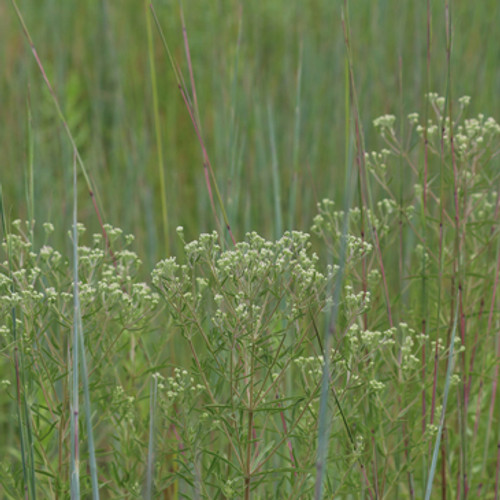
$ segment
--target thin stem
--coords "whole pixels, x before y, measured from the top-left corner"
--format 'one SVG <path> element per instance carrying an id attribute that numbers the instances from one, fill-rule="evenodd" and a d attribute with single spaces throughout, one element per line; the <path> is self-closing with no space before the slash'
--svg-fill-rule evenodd
<path id="1" fill-rule="evenodd" d="M 158 168 L 162 209 L 161 213 L 162 217 L 165 252 L 168 256 L 170 253 L 170 244 L 169 231 L 165 174 L 165 170 L 163 154 L 163 145 L 159 109 L 159 103 L 157 85 L 157 79 L 152 32 L 151 22 L 148 10 L 149 0 L 144 0 L 146 12 L 146 21 L 148 45 L 148 50 L 153 103 L 154 126 L 155 128 L 157 154 L 158 158 Z"/>

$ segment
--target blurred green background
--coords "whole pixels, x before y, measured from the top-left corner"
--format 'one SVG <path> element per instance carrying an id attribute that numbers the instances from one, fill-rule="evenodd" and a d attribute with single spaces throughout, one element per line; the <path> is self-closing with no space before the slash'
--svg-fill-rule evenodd
<path id="1" fill-rule="evenodd" d="M 275 0 L 244 2 L 224 0 L 194 0 L 183 3 L 204 138 L 235 237 L 239 238 L 250 229 L 269 237 L 279 236 L 277 210 L 285 228 L 308 229 L 320 198 L 342 199 L 345 153 L 345 49 L 341 20 L 341 3 L 327 0 Z M 106 222 L 137 235 L 137 250 L 149 266 L 165 254 L 146 23 L 147 1 L 23 1 L 18 3 L 43 64 L 54 87 L 81 154 L 95 184 Z M 34 151 L 35 213 L 39 230 L 42 222 L 52 221 L 61 240 L 71 225 L 72 189 L 72 149 L 12 7 L 8 1 L 0 3 L 0 105 L 2 120 L 0 131 L 0 175 L 7 218 L 27 218 L 26 183 L 29 159 L 28 108 L 31 112 Z M 387 112 L 402 116 L 421 108 L 426 90 L 445 94 L 446 77 L 445 1 L 432 2 L 431 51 L 429 86 L 426 65 L 427 12 L 425 2 L 402 0 L 358 0 L 349 4 L 351 43 L 358 96 L 367 150 L 379 147 L 372 124 L 372 119 Z M 171 253 L 176 253 L 175 227 L 184 225 L 187 240 L 216 227 L 204 180 L 201 150 L 158 33 L 153 23 L 154 54 L 157 70 Z M 450 1 L 453 28 L 452 73 L 452 96 L 472 95 L 470 111 L 500 118 L 500 46 L 498 39 L 500 8 L 499 0 L 467 1 Z M 178 1 L 158 0 L 153 3 L 169 45 L 187 83 L 189 79 Z M 79 219 L 94 231 L 98 231 L 98 222 L 84 182 L 80 177 Z"/>

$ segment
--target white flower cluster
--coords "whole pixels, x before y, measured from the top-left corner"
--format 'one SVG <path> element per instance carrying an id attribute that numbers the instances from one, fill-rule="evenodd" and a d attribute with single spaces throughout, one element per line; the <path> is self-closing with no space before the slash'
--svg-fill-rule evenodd
<path id="1" fill-rule="evenodd" d="M 395 338 L 396 328 L 390 328 L 382 332 L 377 330 L 373 331 L 361 328 L 356 322 L 349 327 L 347 334 L 347 338 L 355 351 L 361 345 L 370 351 L 386 346 L 391 346 L 395 344 Z"/>
<path id="2" fill-rule="evenodd" d="M 387 114 L 374 119 L 373 122 L 374 125 L 384 137 L 388 132 L 393 134 L 395 133 L 394 129 L 394 125 L 396 120 L 395 116 L 391 114 Z"/>
<path id="3" fill-rule="evenodd" d="M 371 379 L 368 384 L 369 384 L 370 388 L 375 392 L 377 392 L 381 391 L 385 388 L 385 384 L 382 382 L 376 379 Z"/>
<path id="4" fill-rule="evenodd" d="M 111 395 L 111 408 L 116 417 L 118 421 L 126 420 L 130 423 L 132 423 L 135 417 L 135 397 L 127 395 L 124 389 L 121 385 L 117 385 L 114 389 Z"/>
<path id="5" fill-rule="evenodd" d="M 456 130 L 455 137 L 456 150 L 458 155 L 463 159 L 469 159 L 494 146 L 498 146 L 494 143 L 500 138 L 500 125 L 491 117 L 485 118 L 484 114 L 479 114 L 477 118 L 465 119 L 463 125 L 459 125 Z"/>
<path id="6" fill-rule="evenodd" d="M 335 205 L 333 201 L 325 198 L 317 206 L 318 210 L 318 214 L 314 217 L 311 231 L 319 236 L 329 240 L 331 239 L 338 240 L 342 235 L 344 227 L 344 222 L 345 214 L 343 210 L 335 210 Z M 352 228 L 356 226 L 360 219 L 361 212 L 359 207 L 351 207 L 347 215 L 348 223 L 348 231 L 352 231 Z"/>
<path id="7" fill-rule="evenodd" d="M 436 121 L 429 119 L 426 125 L 417 125 L 416 130 L 419 135 L 426 135 L 435 152 L 440 153 L 440 144 L 442 138 L 449 152 L 451 145 L 451 131 L 453 126 L 455 153 L 460 160 L 469 163 L 477 161 L 485 152 L 499 147 L 500 131 L 500 126 L 494 118 L 479 114 L 477 118 L 461 119 L 462 110 L 470 103 L 470 96 L 464 96 L 459 99 L 460 113 L 454 122 L 446 115 L 445 104 L 445 98 L 430 92 L 427 96 L 436 114 Z M 413 123 L 418 123 L 418 113 L 413 113 L 407 117 Z"/>
<path id="8" fill-rule="evenodd" d="M 210 303 L 215 304 L 215 310 L 211 316 L 212 323 L 222 335 L 235 330 L 254 335 L 261 329 L 261 325 L 269 321 L 268 315 L 274 314 L 277 301 L 284 300 L 289 321 L 301 314 L 302 309 L 314 304 L 321 305 L 321 294 L 327 278 L 317 270 L 318 256 L 310 252 L 309 234 L 294 231 L 285 233 L 277 242 L 268 241 L 254 232 L 247 234 L 244 241 L 237 243 L 233 248 L 221 251 L 216 233 L 201 235 L 199 239 L 185 245 L 187 264 L 181 267 L 173 257 L 159 262 L 152 273 L 153 282 L 169 305 L 169 309 L 177 323 L 184 327 L 197 325 L 201 320 L 196 318 L 197 311 L 211 309 Z"/>
<path id="9" fill-rule="evenodd" d="M 165 377 L 158 373 L 153 374 L 158 383 L 158 388 L 166 398 L 162 400 L 165 407 L 173 405 L 176 399 L 195 394 L 204 389 L 204 385 L 196 383 L 194 377 L 190 375 L 186 369 L 175 367 L 173 371 L 173 376 Z"/>
<path id="10" fill-rule="evenodd" d="M 401 356 L 401 368 L 404 373 L 410 374 L 414 374 L 421 365 L 422 361 L 418 356 L 418 352 L 420 351 L 422 343 L 428 338 L 422 334 L 417 334 L 413 328 L 409 327 L 407 323 L 401 322 L 398 326 L 401 338 L 401 344 L 400 348 Z"/>
<path id="11" fill-rule="evenodd" d="M 349 260 L 358 260 L 362 257 L 370 253 L 373 249 L 373 245 L 365 240 L 357 236 L 350 234 L 346 234 L 347 244 L 347 252 L 349 256 Z"/>
<path id="12" fill-rule="evenodd" d="M 346 307 L 352 315 L 362 314 L 364 312 L 368 310 L 371 302 L 371 295 L 369 291 L 362 291 L 355 293 L 351 285 L 347 284 L 345 287 L 345 303 Z"/>
<path id="13" fill-rule="evenodd" d="M 367 169 L 377 173 L 377 170 L 385 171 L 387 168 L 387 160 L 392 154 L 390 150 L 384 147 L 380 152 L 375 151 L 369 152 L 365 152 L 365 164 Z"/>
<path id="14" fill-rule="evenodd" d="M 323 369 L 324 359 L 322 355 L 317 356 L 299 356 L 294 359 L 294 363 L 300 368 L 304 376 L 308 376 L 312 377 L 317 380 L 322 375 Z"/>
<path id="15" fill-rule="evenodd" d="M 19 232 L 8 234 L 2 244 L 2 250 L 8 258 L 0 267 L 0 318 L 9 318 L 8 311 L 15 307 L 27 313 L 27 317 L 32 322 L 41 321 L 48 314 L 55 314 L 61 321 L 72 320 L 73 280 L 71 264 L 69 258 L 63 258 L 61 253 L 46 243 L 37 252 L 33 251 L 29 238 L 22 230 L 22 223 L 18 220 L 13 226 Z M 109 253 L 101 235 L 94 235 L 92 246 L 81 245 L 77 248 L 79 259 L 78 278 L 80 305 L 83 315 L 106 314 L 111 318 L 119 319 L 122 324 L 137 326 L 137 322 L 157 306 L 160 296 L 145 283 L 138 282 L 135 277 L 141 262 L 135 253 L 125 249 Z M 107 226 L 108 236 L 118 246 L 118 238 L 122 239 L 125 246 L 134 239 L 123 235 L 121 230 Z M 47 223 L 43 225 L 47 238 L 54 230 L 53 224 Z M 85 227 L 78 223 L 77 230 L 80 235 L 85 234 Z"/>

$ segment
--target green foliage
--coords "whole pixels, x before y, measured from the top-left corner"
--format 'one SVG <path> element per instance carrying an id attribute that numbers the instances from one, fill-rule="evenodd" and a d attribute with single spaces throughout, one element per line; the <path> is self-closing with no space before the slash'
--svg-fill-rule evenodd
<path id="1" fill-rule="evenodd" d="M 184 369 L 164 383 L 162 409 L 179 434 L 178 468 L 182 481 L 181 492 L 188 497 L 190 489 L 182 486 L 184 482 L 198 490 L 203 498 L 216 498 L 221 490 L 238 499 L 254 491 L 260 494 L 278 488 L 292 498 L 303 494 L 312 475 L 315 455 L 312 435 L 321 363 L 313 328 L 314 320 L 326 303 L 325 286 L 327 278 L 317 269 L 317 257 L 308 253 L 308 235 L 292 231 L 273 243 L 252 232 L 232 249 L 221 252 L 216 233 L 201 235 L 199 239 L 185 245 L 186 264 L 180 265 L 172 258 L 160 262 L 153 272 L 153 279 L 192 355 L 191 373 Z M 300 376 L 307 364 L 302 363 L 304 355 L 315 353 L 310 366 L 311 376 Z"/>
<path id="2" fill-rule="evenodd" d="M 17 221 L 12 224 L 16 232 L 9 233 L 3 243 L 3 261 L 0 274 L 2 293 L 0 317 L 2 336 L 0 370 L 6 397 L 1 400 L 2 409 L 9 417 L 2 422 L 2 434 L 9 437 L 2 450 L 6 472 L 2 477 L 2 486 L 10 498 L 17 498 L 23 487 L 19 461 L 11 461 L 15 449 L 14 440 L 19 430 L 15 430 L 15 402 L 27 401 L 29 413 L 23 422 L 24 426 L 31 426 L 37 475 L 36 490 L 53 498 L 69 496 L 69 411 L 71 360 L 71 332 L 74 311 L 71 266 L 61 252 L 49 245 L 53 224 L 45 224 L 47 242 L 36 250 L 26 235 L 30 227 Z M 141 337 L 145 334 L 152 335 L 151 322 L 158 305 L 159 297 L 148 285 L 137 280 L 136 275 L 140 262 L 137 256 L 125 247 L 133 238 L 121 236 L 121 230 L 107 227 L 113 247 L 118 248 L 111 258 L 100 234 L 94 235 L 89 246 L 79 246 L 80 303 L 90 374 L 90 387 L 95 413 L 96 441 L 103 464 L 110 445 L 121 456 L 122 422 L 131 416 L 130 395 L 139 395 L 144 388 L 134 379 L 152 357 L 143 347 Z M 125 496 L 129 490 L 128 476 L 144 458 L 144 447 L 135 445 L 137 452 L 103 470 L 102 479 L 115 474 L 114 488 Z M 82 465 L 81 475 L 88 489 L 88 473 Z M 132 428 L 128 427 L 125 434 L 135 442 Z M 81 235 L 85 230 L 80 224 L 78 230 Z M 143 417 L 138 412 L 135 417 L 140 421 Z M 139 412 L 140 405 L 133 410 Z"/>
<path id="3" fill-rule="evenodd" d="M 500 246 L 498 242 L 500 126 L 480 110 L 498 116 L 497 46 L 487 42 L 496 32 L 500 2 L 430 2 L 428 7 L 398 0 L 338 5 L 329 1 L 189 2 L 180 22 L 177 2 L 156 0 L 154 24 L 146 2 L 12 2 L 20 7 L 21 30 L 8 3 L 0 5 L 1 65 L 2 115 L 7 123 L 0 137 L 2 242 L 0 256 L 0 498 L 69 498 L 71 469 L 78 466 L 82 498 L 92 495 L 86 416 L 91 416 L 101 498 L 318 498 L 317 478 L 326 498 L 496 498 L 500 489 L 498 367 Z M 91 401 L 73 416 L 73 325 L 81 313 Z M 78 248 L 71 235 L 71 168 L 76 159 L 80 162 Z M 78 253 L 79 300 L 74 300 L 70 246 Z M 228 247 L 229 236 L 210 232 L 224 214 L 237 243 Z M 213 211 L 203 172 L 210 156 L 211 186 L 220 188 Z M 70 426 L 76 421 L 80 463 L 71 460 Z M 330 367 L 328 392 L 320 390 L 324 366 Z M 173 59 L 169 61 L 159 32 L 164 31 Z M 320 416 L 328 414 L 329 430 L 319 425 Z M 472 99 L 453 96 L 481 89 Z M 136 234 L 135 240 L 103 219 Z M 22 30 L 34 44 L 22 47 Z M 320 457 L 318 444 L 325 444 L 327 457 Z M 25 178 L 20 178 L 18 165 L 26 165 Z M 311 236 L 300 230 L 312 224 Z"/>
<path id="4" fill-rule="evenodd" d="M 271 0 L 264 2 L 204 1 L 184 5 L 200 118 L 204 138 L 236 238 L 241 239 L 246 232 L 257 230 L 267 237 L 282 237 L 274 223 L 275 203 L 283 213 L 284 229 L 308 229 L 315 212 L 315 203 L 324 198 L 342 199 L 345 130 L 344 45 L 339 4 L 328 0 Z M 153 22 L 153 53 L 156 65 L 159 104 L 155 111 L 150 76 L 145 2 L 123 0 L 118 4 L 106 2 L 18 2 L 38 53 L 48 73 L 76 139 L 109 221 L 136 236 L 138 251 L 150 267 L 166 255 L 163 243 L 161 194 L 154 117 L 157 110 L 161 123 L 165 170 L 165 184 L 171 240 L 175 239 L 175 226 L 184 225 L 189 240 L 214 228 L 203 178 L 202 158 L 193 129 Z M 351 43 L 362 124 L 368 145 L 375 141 L 375 132 L 370 126 L 371 117 L 391 111 L 400 118 L 413 109 L 422 109 L 424 92 L 442 88 L 446 76 L 443 2 L 431 2 L 431 46 L 429 75 L 426 71 L 426 12 L 425 5 L 399 0 L 357 0 L 350 13 Z M 28 99 L 32 110 L 36 184 L 34 204 L 40 220 L 49 220 L 61 227 L 71 225 L 68 190 L 73 152 L 59 124 L 51 100 L 9 2 L 0 9 L 0 41 L 5 50 L 0 53 L 2 109 L 5 125 L 0 140 L 4 161 L 1 177 L 7 210 L 13 209 L 13 218 L 29 218 L 18 168 L 26 163 L 26 103 Z M 474 8 L 464 0 L 454 0 L 452 17 L 455 24 L 451 64 L 458 77 L 453 84 L 454 95 L 474 93 L 474 114 L 486 110 L 494 116 L 500 115 L 496 45 L 487 41 L 496 34 L 500 6 L 496 0 L 486 0 Z M 177 1 L 158 0 L 153 2 L 161 25 L 185 80 L 189 82 Z M 79 219 L 94 232 L 99 228 L 88 201 L 81 196 Z M 277 172 L 281 197 L 276 203 L 273 191 Z M 63 233 L 54 236 L 62 246 Z M 294 181 L 299 187 L 294 197 Z"/>
<path id="5" fill-rule="evenodd" d="M 488 499 L 495 488 L 497 415 L 495 335 L 498 265 L 497 193 L 489 188 L 500 176 L 494 162 L 500 150 L 500 128 L 492 118 L 466 119 L 463 98 L 453 121 L 445 117 L 442 99 L 433 94 L 428 97 L 437 117 L 420 126 L 416 113 L 411 113 L 407 142 L 396 133 L 394 116 L 386 115 L 374 121 L 387 149 L 366 154 L 370 205 L 349 208 L 346 232 L 342 226 L 346 214 L 326 198 L 319 205 L 312 229 L 322 258 L 315 253 L 308 234 L 294 230 L 271 242 L 253 232 L 228 249 L 215 231 L 186 244 L 182 227 L 176 228 L 184 249 L 182 256 L 163 259 L 152 269 L 151 286 L 138 280 L 140 260 L 128 247 L 134 238 L 106 224 L 107 241 L 98 233 L 78 247 L 81 310 L 88 362 L 101 493 L 105 498 L 142 496 L 147 483 L 148 492 L 180 498 L 262 498 L 274 491 L 287 498 L 314 498 L 317 441 L 324 438 L 317 426 L 324 355 L 329 355 L 331 429 L 326 466 L 325 495 L 343 498 L 360 491 L 383 498 L 423 496 L 426 490 L 466 488 Z M 25 465 L 35 471 L 35 491 L 48 491 L 55 497 L 68 495 L 68 388 L 71 370 L 72 278 L 68 260 L 48 243 L 55 226 L 44 223 L 45 241 L 38 250 L 31 244 L 32 225 L 15 221 L 2 246 L 5 259 L 0 272 L 2 352 L 1 378 L 8 397 L 1 400 L 10 417 L 1 423 L 11 437 L 3 452 L 1 488 L 7 498 L 15 498 L 23 488 L 22 468 L 15 454 L 18 426 L 33 440 L 34 458 Z M 345 244 L 345 279 L 340 295 L 338 320 L 331 350 L 325 354 L 322 333 L 328 327 L 325 314 L 332 306 L 331 292 L 339 267 L 326 263 L 338 261 L 343 240 Z M 388 196 L 375 202 L 371 197 L 373 180 Z M 24 400 L 28 409 L 15 425 L 14 408 Z M 441 470 L 429 460 L 437 439 Z M 81 464 L 82 492 L 89 489 L 89 477 Z M 398 169 L 406 169 L 405 186 L 398 186 Z M 79 238 L 85 240 L 85 227 L 78 223 Z M 439 140 L 436 124 L 445 124 Z"/>

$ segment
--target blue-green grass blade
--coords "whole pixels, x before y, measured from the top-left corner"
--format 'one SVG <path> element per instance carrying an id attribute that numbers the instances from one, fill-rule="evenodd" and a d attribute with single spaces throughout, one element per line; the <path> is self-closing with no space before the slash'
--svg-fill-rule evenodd
<path id="1" fill-rule="evenodd" d="M 434 477 L 436 469 L 445 419 L 446 413 L 447 403 L 450 387 L 451 379 L 454 367 L 454 349 L 456 332 L 457 328 L 458 308 L 459 301 L 457 294 L 453 325 L 448 354 L 448 359 L 447 368 L 444 391 L 442 409 L 438 429 L 437 435 L 432 457 L 431 465 L 429 470 L 425 496 L 425 500 L 430 500 L 432 491 Z"/>

